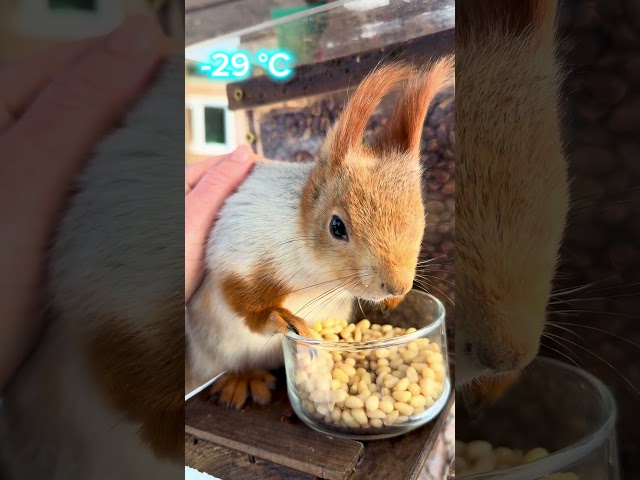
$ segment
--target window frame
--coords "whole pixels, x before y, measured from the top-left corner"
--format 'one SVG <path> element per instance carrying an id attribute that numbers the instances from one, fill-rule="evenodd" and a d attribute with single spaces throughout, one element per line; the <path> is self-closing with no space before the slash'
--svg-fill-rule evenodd
<path id="1" fill-rule="evenodd" d="M 235 117 L 233 112 L 228 109 L 228 102 L 226 98 L 221 96 L 190 96 L 186 98 L 186 108 L 191 110 L 191 140 L 189 143 L 189 148 L 195 155 L 216 155 L 228 153 L 236 148 L 236 136 Z M 205 115 L 205 107 L 220 108 L 224 110 L 225 134 L 225 143 L 220 143 L 216 142 L 206 143 Z"/>

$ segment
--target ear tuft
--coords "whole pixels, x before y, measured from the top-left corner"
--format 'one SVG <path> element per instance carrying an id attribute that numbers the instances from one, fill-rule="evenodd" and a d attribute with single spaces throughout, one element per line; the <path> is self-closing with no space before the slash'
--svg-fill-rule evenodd
<path id="1" fill-rule="evenodd" d="M 336 124 L 329 133 L 323 149 L 323 157 L 329 160 L 332 167 L 339 167 L 349 151 L 362 145 L 364 131 L 371 116 L 383 97 L 399 84 L 412 76 L 414 70 L 405 64 L 394 63 L 378 67 L 366 76 L 348 101 Z"/>
<path id="2" fill-rule="evenodd" d="M 417 73 L 408 83 L 394 111 L 386 125 L 376 147 L 383 151 L 399 151 L 403 153 L 408 153 L 415 158 L 419 157 L 423 126 L 428 109 L 436 95 L 441 91 L 455 84 L 455 63 L 453 55 L 449 55 L 431 63 Z"/>

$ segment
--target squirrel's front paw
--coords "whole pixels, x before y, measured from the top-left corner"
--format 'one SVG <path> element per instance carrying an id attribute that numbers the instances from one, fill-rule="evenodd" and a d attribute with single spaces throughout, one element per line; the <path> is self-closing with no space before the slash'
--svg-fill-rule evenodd
<path id="1" fill-rule="evenodd" d="M 275 388 L 276 378 L 268 372 L 264 370 L 253 370 L 249 371 L 232 374 L 226 374 L 217 380 L 211 388 L 211 393 L 215 395 L 218 394 L 218 403 L 236 409 L 240 409 L 245 403 L 250 392 L 253 402 L 264 405 L 270 402 L 271 398 L 271 390 Z"/>
<path id="2" fill-rule="evenodd" d="M 274 307 L 269 312 L 267 322 L 276 327 L 276 331 L 279 333 L 285 334 L 290 330 L 303 337 L 308 338 L 316 338 L 305 320 L 293 314 L 293 313 L 286 309 L 278 307 Z"/>

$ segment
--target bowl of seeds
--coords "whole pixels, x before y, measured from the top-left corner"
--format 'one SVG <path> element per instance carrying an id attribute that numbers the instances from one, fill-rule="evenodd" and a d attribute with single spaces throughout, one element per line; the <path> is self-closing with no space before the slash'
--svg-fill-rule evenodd
<path id="1" fill-rule="evenodd" d="M 286 333 L 283 344 L 288 393 L 294 411 L 308 426 L 326 434 L 361 440 L 372 440 L 392 437 L 406 433 L 429 422 L 441 412 L 451 392 L 446 338 L 444 306 L 436 297 L 413 289 L 396 308 L 385 315 L 383 321 L 365 318 L 355 322 L 331 318 L 312 323 L 312 338 L 305 338 L 293 332 Z"/>
<path id="2" fill-rule="evenodd" d="M 616 406 L 610 390 L 597 378 L 574 365 L 544 357 L 537 357 L 526 369 L 514 385 L 494 405 L 486 405 L 475 411 L 465 408 L 456 410 L 456 473 L 458 477 L 473 480 L 620 480 L 616 436 Z"/>

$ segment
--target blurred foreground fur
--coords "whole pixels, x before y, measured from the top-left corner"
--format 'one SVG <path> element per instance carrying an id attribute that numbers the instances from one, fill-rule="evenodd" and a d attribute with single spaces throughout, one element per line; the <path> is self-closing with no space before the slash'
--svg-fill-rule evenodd
<path id="1" fill-rule="evenodd" d="M 53 242 L 47 276 L 45 313 L 49 322 L 41 342 L 5 392 L 1 418 L 3 458 L 8 467 L 9 480 L 164 479 L 183 477 L 184 439 L 184 270 L 182 185 L 184 144 L 177 132 L 184 131 L 183 118 L 175 113 L 183 109 L 184 58 L 178 55 L 167 62 L 145 95 L 124 120 L 96 149 L 80 179 Z"/>
<path id="2" fill-rule="evenodd" d="M 569 205 L 567 165 L 560 133 L 559 92 L 562 76 L 555 57 L 555 23 L 558 0 L 503 0 L 463 1 L 457 3 L 456 36 L 457 69 L 456 81 L 461 91 L 456 106 L 457 128 L 456 264 L 457 314 L 456 328 L 457 386 L 470 396 L 477 395 L 480 401 L 496 402 L 522 369 L 537 355 L 546 319 L 547 309 Z"/>

